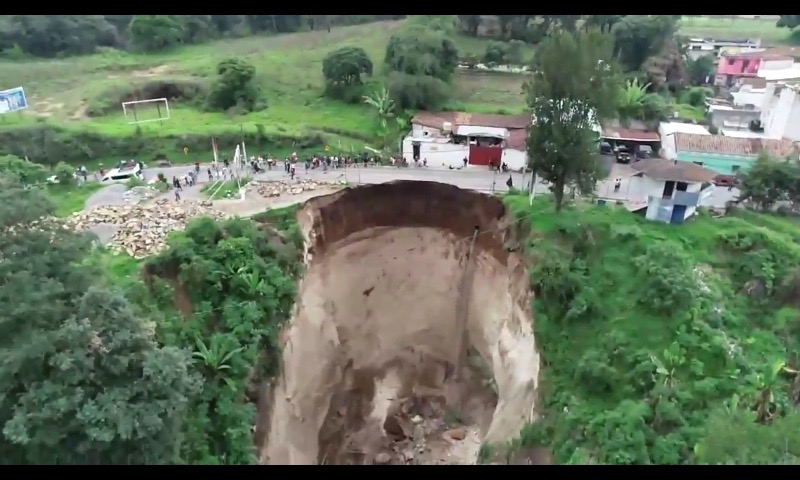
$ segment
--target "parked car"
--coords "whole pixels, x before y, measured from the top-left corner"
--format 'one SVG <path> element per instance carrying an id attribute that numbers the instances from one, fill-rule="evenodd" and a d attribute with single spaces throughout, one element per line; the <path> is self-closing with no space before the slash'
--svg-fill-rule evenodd
<path id="1" fill-rule="evenodd" d="M 722 187 L 733 187 L 737 186 L 740 182 L 740 180 L 737 176 L 733 175 L 726 175 L 720 174 L 715 177 L 713 182 L 715 186 Z"/>
<path id="2" fill-rule="evenodd" d="M 623 147 L 619 147 L 615 150 L 616 162 L 619 163 L 628 164 L 631 160 L 631 156 L 630 152 L 627 147 L 621 146 Z"/>

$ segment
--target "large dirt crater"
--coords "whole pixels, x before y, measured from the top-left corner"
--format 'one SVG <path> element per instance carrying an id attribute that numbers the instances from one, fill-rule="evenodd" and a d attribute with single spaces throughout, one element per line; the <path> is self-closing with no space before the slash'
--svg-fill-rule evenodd
<path id="1" fill-rule="evenodd" d="M 522 425 L 533 419 L 540 362 L 532 330 L 527 272 L 522 259 L 515 252 L 515 232 L 501 199 L 435 182 L 400 181 L 349 189 L 307 201 L 298 214 L 306 245 L 306 269 L 292 319 L 286 329 L 281 371 L 269 394 L 266 419 L 258 430 L 261 462 L 267 464 L 417 463 L 475 463 L 481 443 L 500 443 L 516 437 Z"/>

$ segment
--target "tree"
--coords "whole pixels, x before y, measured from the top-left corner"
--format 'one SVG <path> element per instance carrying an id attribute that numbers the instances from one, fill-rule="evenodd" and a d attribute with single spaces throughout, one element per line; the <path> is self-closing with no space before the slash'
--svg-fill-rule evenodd
<path id="1" fill-rule="evenodd" d="M 373 75 L 373 64 L 366 52 L 360 47 L 344 47 L 328 54 L 323 61 L 322 73 L 326 83 L 326 95 L 345 101 L 352 102 L 362 97 L 362 75 Z"/>
<path id="2" fill-rule="evenodd" d="M 748 172 L 742 175 L 741 179 L 739 200 L 753 202 L 760 210 L 769 210 L 777 203 L 783 201 L 791 202 L 793 206 L 800 204 L 800 164 L 795 160 L 780 161 L 772 159 L 767 155 L 762 153 Z"/>
<path id="3" fill-rule="evenodd" d="M 183 24 L 177 16 L 167 15 L 135 15 L 131 20 L 129 27 L 130 38 L 133 44 L 145 51 L 156 51 L 165 49 L 176 45 L 181 42 L 185 35 L 185 30 Z"/>
<path id="4" fill-rule="evenodd" d="M 0 292 L 0 350 L 2 357 L 0 364 L 0 457 L 6 463 L 39 464 L 150 464 L 175 462 L 180 445 L 181 420 L 196 385 L 188 371 L 190 359 L 185 351 L 157 345 L 152 326 L 137 317 L 123 297 L 93 285 L 98 273 L 83 262 L 91 247 L 89 237 L 63 229 L 60 224 L 42 219 L 53 212 L 54 206 L 40 189 L 22 187 L 16 180 L 0 176 L 0 259 L 0 271 L 4 284 Z"/>
<path id="5" fill-rule="evenodd" d="M 438 107 L 446 100 L 448 90 L 447 85 L 458 64 L 458 52 L 448 32 L 450 16 L 431 20 L 428 28 L 419 22 L 401 30 L 393 35 L 387 44 L 384 62 L 386 69 L 390 72 L 388 84 L 390 93 L 397 106 L 403 109 L 413 108 L 430 109 Z"/>
<path id="6" fill-rule="evenodd" d="M 478 37 L 478 31 L 481 25 L 482 20 L 480 15 L 458 15 L 460 21 L 461 29 L 464 33 L 470 36 L 474 37 Z"/>
<path id="7" fill-rule="evenodd" d="M 389 70 L 411 75 L 426 75 L 448 82 L 458 64 L 458 52 L 451 38 L 441 31 L 437 30 L 426 29 L 420 26 L 413 26 L 396 33 L 391 37 L 387 45 L 384 62 Z"/>
<path id="8" fill-rule="evenodd" d="M 612 60 L 612 46 L 610 37 L 593 30 L 574 34 L 557 32 L 541 44 L 535 58 L 532 78 L 525 86 L 527 101 L 534 119 L 528 138 L 528 151 L 533 172 L 551 184 L 556 210 L 560 210 L 563 204 L 565 187 L 571 185 L 583 193 L 593 191 L 597 178 L 599 165 L 596 133 L 593 129 L 596 123 L 614 115 L 619 89 L 616 78 L 616 67 Z"/>
<path id="9" fill-rule="evenodd" d="M 689 78 L 689 82 L 693 85 L 698 86 L 703 86 L 709 84 L 714 74 L 714 59 L 710 56 L 703 56 L 693 60 L 687 60 L 687 74 Z"/>
<path id="10" fill-rule="evenodd" d="M 780 15 L 780 17 L 776 24 L 779 27 L 793 29 L 800 25 L 800 15 Z"/>
<path id="11" fill-rule="evenodd" d="M 666 41 L 673 36 L 677 29 L 677 21 L 674 16 L 660 15 L 627 15 L 614 25 L 612 32 L 615 39 L 614 45 L 615 54 L 626 71 L 632 71 L 639 70 L 647 59 L 661 51 Z"/>
<path id="12" fill-rule="evenodd" d="M 496 65 L 519 65 L 523 63 L 522 53 L 522 49 L 525 43 L 518 40 L 512 40 L 509 42 L 491 42 L 486 48 L 483 58 L 484 63 Z"/>
<path id="13" fill-rule="evenodd" d="M 599 28 L 602 33 L 610 33 L 614 25 L 620 21 L 625 16 L 621 15 L 589 15 L 583 24 L 585 29 Z"/>
<path id="14" fill-rule="evenodd" d="M 254 81 L 256 70 L 254 66 L 242 59 L 232 58 L 220 62 L 217 67 L 217 78 L 213 86 L 208 99 L 208 103 L 211 108 L 217 110 L 226 110 L 237 107 L 247 111 L 253 111 L 259 106 L 260 92 Z"/>

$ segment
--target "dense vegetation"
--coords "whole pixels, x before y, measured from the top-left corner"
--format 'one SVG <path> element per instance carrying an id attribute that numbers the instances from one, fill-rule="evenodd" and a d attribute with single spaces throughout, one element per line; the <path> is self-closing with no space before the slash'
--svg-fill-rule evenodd
<path id="1" fill-rule="evenodd" d="M 530 208 L 526 197 L 511 197 L 507 200 L 519 219 L 533 226 L 528 250 L 534 266 L 530 277 L 537 296 L 535 328 L 542 359 L 542 422 L 525 428 L 516 447 L 549 446 L 560 463 L 647 464 L 703 463 L 762 464 L 800 462 L 800 437 L 798 430 L 800 312 L 796 307 L 800 254 L 796 242 L 800 232 L 797 220 L 741 211 L 720 220 L 705 215 L 680 228 L 648 222 L 621 209 L 575 204 L 554 215 L 550 199 L 539 199 Z"/>
<path id="2" fill-rule="evenodd" d="M 256 34 L 274 34 L 326 28 L 336 25 L 350 25 L 385 19 L 395 19 L 405 17 L 393 15 L 158 15 L 1 15 L 0 20 L 0 53 L 9 56 L 29 55 L 43 57 L 92 53 L 99 47 L 106 47 L 147 51 L 157 51 L 183 44 L 197 44 L 224 37 L 238 37 Z"/>
<path id="3" fill-rule="evenodd" d="M 277 212 L 280 230 L 240 219 L 217 223 L 203 218 L 170 239 L 170 249 L 147 262 L 143 282 L 137 263 L 123 257 L 110 256 L 94 248 L 89 237 L 73 233 L 41 218 L 55 211 L 45 192 L 7 172 L 0 175 L 2 203 L 0 210 L 0 270 L 5 281 L 0 293 L 2 340 L 0 344 L 0 457 L 4 464 L 167 464 L 179 463 L 245 464 L 254 462 L 252 434 L 254 402 L 263 381 L 277 371 L 278 331 L 294 300 L 294 280 L 299 271 L 298 234 L 289 214 Z"/>

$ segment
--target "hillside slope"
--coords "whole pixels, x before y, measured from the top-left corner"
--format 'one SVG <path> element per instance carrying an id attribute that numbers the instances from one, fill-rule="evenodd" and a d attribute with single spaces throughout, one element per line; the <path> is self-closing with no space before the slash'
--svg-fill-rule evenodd
<path id="1" fill-rule="evenodd" d="M 364 104 L 350 105 L 323 97 L 322 61 L 329 52 L 345 46 L 363 47 L 375 65 L 376 78 L 381 75 L 386 43 L 404 21 L 386 21 L 354 26 L 335 28 L 330 32 L 316 31 L 225 40 L 200 45 L 177 48 L 166 53 L 136 54 L 110 50 L 100 54 L 66 59 L 0 62 L 0 85 L 10 88 L 23 86 L 32 108 L 24 114 L 3 116 L 0 132 L 26 127 L 49 125 L 75 132 L 124 139 L 136 135 L 158 138 L 197 134 L 205 138 L 203 150 L 207 150 L 211 136 L 259 135 L 264 138 L 301 138 L 315 136 L 334 144 L 356 145 L 359 149 L 377 133 L 374 113 Z M 244 115 L 204 112 L 191 98 L 196 92 L 207 90 L 213 81 L 217 64 L 227 58 L 242 58 L 256 67 L 256 81 L 268 106 L 265 110 Z M 512 74 L 458 73 L 453 84 L 455 90 L 450 108 L 492 112 L 517 111 L 524 106 L 521 88 L 525 76 Z M 169 121 L 142 124 L 137 128 L 127 123 L 121 108 L 121 101 L 177 95 L 185 98 L 171 102 Z M 490 40 L 458 37 L 456 43 L 460 55 L 482 55 Z M 142 107 L 137 111 L 141 119 L 156 114 Z M 533 54 L 530 48 L 525 54 L 528 58 Z M 170 144 L 164 147 L 180 149 Z"/>
<path id="2" fill-rule="evenodd" d="M 521 445 L 552 447 L 558 463 L 663 464 L 690 463 L 795 463 L 800 456 L 800 436 L 796 432 L 799 417 L 795 412 L 800 386 L 796 363 L 800 337 L 800 312 L 797 308 L 797 290 L 800 286 L 800 229 L 794 220 L 744 212 L 718 220 L 705 215 L 679 228 L 648 222 L 620 209 L 590 206 L 569 209 L 556 216 L 548 199 L 538 199 L 532 208 L 525 197 L 508 197 L 508 203 L 522 222 L 531 224 L 532 285 L 536 292 L 534 329 L 542 357 L 542 422 L 523 431 Z"/>

